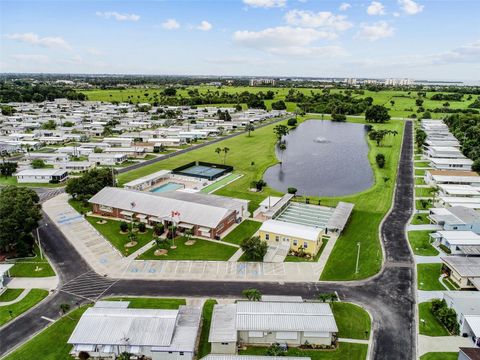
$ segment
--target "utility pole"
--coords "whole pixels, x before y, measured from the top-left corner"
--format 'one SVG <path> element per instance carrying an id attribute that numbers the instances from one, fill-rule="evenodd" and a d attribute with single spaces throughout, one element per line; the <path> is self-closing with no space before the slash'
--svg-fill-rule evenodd
<path id="1" fill-rule="evenodd" d="M 355 273 L 357 274 L 359 270 L 359 259 L 361 243 L 359 242 L 357 242 L 357 254 L 356 265 L 356 269 Z"/>

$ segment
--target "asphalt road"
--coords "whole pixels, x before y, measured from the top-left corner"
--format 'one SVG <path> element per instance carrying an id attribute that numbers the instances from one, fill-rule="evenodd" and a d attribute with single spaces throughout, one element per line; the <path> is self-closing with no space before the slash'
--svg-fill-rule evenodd
<path id="1" fill-rule="evenodd" d="M 391 212 L 385 219 L 381 228 L 381 235 L 385 253 L 384 268 L 378 275 L 368 280 L 352 282 L 282 283 L 167 281 L 117 280 L 103 294 L 104 296 L 115 295 L 227 297 L 238 297 L 243 289 L 256 288 L 267 294 L 300 295 L 307 299 L 315 297 L 318 293 L 337 291 L 341 299 L 356 303 L 370 312 L 373 318 L 374 341 L 372 351 L 372 359 L 395 360 L 414 359 L 416 354 L 414 262 L 405 237 L 405 227 L 412 213 L 413 195 L 413 173 L 412 158 L 413 152 L 412 123 L 407 120 L 399 167 L 394 204 Z M 6 353 L 23 342 L 48 324 L 41 316 L 56 319 L 60 316 L 58 307 L 62 303 L 69 303 L 75 306 L 88 301 L 60 290 L 23 316 L 16 319 L 0 329 L 0 356 Z M 76 251 L 51 222 L 47 232 L 43 226 L 40 230 L 45 252 L 60 275 L 62 286 L 91 270 Z M 104 278 L 97 276 L 92 282 L 101 282 Z"/>

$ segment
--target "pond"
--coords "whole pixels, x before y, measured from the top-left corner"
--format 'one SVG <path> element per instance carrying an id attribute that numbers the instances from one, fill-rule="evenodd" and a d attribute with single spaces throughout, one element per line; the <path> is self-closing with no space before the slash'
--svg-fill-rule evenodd
<path id="1" fill-rule="evenodd" d="M 352 194 L 367 189 L 373 185 L 374 179 L 373 171 L 368 159 L 369 148 L 366 139 L 366 134 L 363 124 L 314 120 L 307 120 L 294 129 L 285 137 L 287 147 L 282 156 L 277 146 L 277 158 L 283 162 L 267 169 L 264 175 L 264 179 L 270 187 L 285 193 L 290 186 L 298 189 L 297 195 L 316 196 L 338 196 Z"/>

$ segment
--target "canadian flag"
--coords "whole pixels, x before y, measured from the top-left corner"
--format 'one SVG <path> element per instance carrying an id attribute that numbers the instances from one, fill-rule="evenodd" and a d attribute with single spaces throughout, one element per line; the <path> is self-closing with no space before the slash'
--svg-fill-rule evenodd
<path id="1" fill-rule="evenodd" d="M 178 216 L 179 217 L 180 216 L 180 212 L 176 211 L 172 211 L 171 214 L 172 217 Z"/>

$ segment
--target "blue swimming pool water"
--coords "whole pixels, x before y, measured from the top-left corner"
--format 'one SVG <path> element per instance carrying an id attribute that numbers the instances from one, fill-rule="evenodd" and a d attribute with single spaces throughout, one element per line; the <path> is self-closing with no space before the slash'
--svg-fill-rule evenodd
<path id="1" fill-rule="evenodd" d="M 162 185 L 151 190 L 150 191 L 154 193 L 158 193 L 163 192 L 176 190 L 184 187 L 183 186 L 183 185 L 175 183 L 169 182 Z"/>

